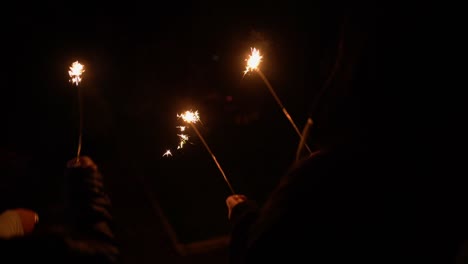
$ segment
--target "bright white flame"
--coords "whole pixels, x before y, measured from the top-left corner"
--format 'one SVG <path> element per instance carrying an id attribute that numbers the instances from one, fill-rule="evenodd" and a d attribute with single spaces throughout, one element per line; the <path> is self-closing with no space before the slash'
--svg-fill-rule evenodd
<path id="1" fill-rule="evenodd" d="M 164 156 L 168 157 L 166 156 L 172 156 L 172 154 L 170 150 L 168 150 L 161 156 L 166 157 Z"/>
<path id="2" fill-rule="evenodd" d="M 68 72 L 71 79 L 70 81 L 78 86 L 78 85 L 82 78 L 81 79 L 81 74 L 85 71 L 84 69 L 84 65 L 81 64 L 77 61 L 75 61 L 70 68 L 70 69 Z"/>
<path id="3" fill-rule="evenodd" d="M 178 118 L 182 118 L 185 122 L 190 123 L 195 123 L 201 120 L 200 119 L 198 112 L 199 111 L 192 112 L 194 111 L 187 111 L 184 113 L 179 115 L 178 113 L 177 116 Z"/>
<path id="4" fill-rule="evenodd" d="M 258 65 L 259 65 L 263 57 L 263 56 L 260 55 L 259 50 L 258 50 L 255 48 L 251 48 L 252 53 L 251 54 L 247 60 L 246 58 L 247 64 L 245 72 L 244 70 L 244 75 L 250 71 L 252 71 L 258 69 Z"/>
<path id="5" fill-rule="evenodd" d="M 186 127 L 184 126 L 178 126 L 175 128 L 179 128 L 181 132 L 185 131 L 186 129 Z"/>

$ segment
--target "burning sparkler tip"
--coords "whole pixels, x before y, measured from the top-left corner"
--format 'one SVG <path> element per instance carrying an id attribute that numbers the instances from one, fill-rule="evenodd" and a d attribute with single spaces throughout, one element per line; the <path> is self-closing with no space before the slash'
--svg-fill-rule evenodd
<path id="1" fill-rule="evenodd" d="M 190 123 L 195 123 L 201 120 L 200 119 L 198 112 L 199 111 L 191 111 L 187 110 L 182 114 L 177 114 L 178 119 L 179 118 L 182 118 L 185 122 Z"/>
<path id="2" fill-rule="evenodd" d="M 246 70 L 245 68 L 244 75 L 250 71 L 257 70 L 259 65 L 262 60 L 263 56 L 260 55 L 259 50 L 255 48 L 251 48 L 251 54 L 247 60 L 246 58 L 247 63 Z"/>
<path id="3" fill-rule="evenodd" d="M 70 82 L 75 83 L 78 87 L 78 85 L 82 78 L 81 79 L 81 74 L 85 71 L 84 69 L 84 65 L 81 64 L 77 61 L 75 61 L 69 69 L 71 69 L 68 71 L 70 78 L 71 76 Z"/>

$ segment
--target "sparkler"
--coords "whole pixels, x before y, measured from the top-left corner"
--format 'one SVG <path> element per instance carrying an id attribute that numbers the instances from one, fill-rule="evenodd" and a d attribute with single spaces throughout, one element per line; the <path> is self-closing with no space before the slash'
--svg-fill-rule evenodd
<path id="1" fill-rule="evenodd" d="M 198 111 L 192 112 L 194 111 L 186 111 L 185 113 L 181 114 L 177 114 L 177 117 L 182 118 L 186 123 L 190 124 L 193 129 L 196 133 L 213 159 L 227 184 L 233 194 L 235 194 L 235 193 L 222 168 L 215 156 L 202 136 L 195 125 L 195 123 L 199 122 L 200 121 L 200 117 L 199 116 Z"/>
<path id="2" fill-rule="evenodd" d="M 304 146 L 305 148 L 306 144 L 305 142 L 309 134 L 310 127 L 313 125 L 313 120 L 310 118 L 308 118 L 305 126 L 302 133 L 302 137 L 297 149 L 296 154 L 296 161 L 299 161 L 301 157 L 301 155 L 303 148 Z"/>
<path id="3" fill-rule="evenodd" d="M 78 61 L 75 61 L 70 67 L 68 72 L 70 77 L 70 82 L 74 83 L 77 87 L 81 81 L 82 80 L 81 75 L 85 70 L 84 69 L 84 65 L 80 64 Z M 82 101 L 80 89 L 77 89 L 78 95 L 79 118 L 79 135 L 77 151 L 77 161 L 79 160 L 81 151 L 82 140 L 83 120 Z"/>
<path id="4" fill-rule="evenodd" d="M 166 150 L 166 152 L 162 155 L 163 157 L 166 156 L 167 157 L 168 156 L 172 156 L 172 154 L 170 150 Z"/>
<path id="5" fill-rule="evenodd" d="M 259 50 L 252 48 L 251 51 L 252 52 L 248 59 L 246 59 L 247 63 L 246 68 L 244 72 L 244 76 L 250 71 L 256 71 L 261 78 L 264 82 L 276 101 L 282 110 L 286 117 L 290 122 L 296 132 L 299 136 L 302 142 L 305 142 L 301 133 L 291 117 L 279 98 L 275 92 L 272 86 L 268 80 L 259 68 L 258 66 L 262 61 L 263 56 L 261 56 Z M 304 144 L 309 153 L 313 153 L 312 152 L 308 145 Z"/>

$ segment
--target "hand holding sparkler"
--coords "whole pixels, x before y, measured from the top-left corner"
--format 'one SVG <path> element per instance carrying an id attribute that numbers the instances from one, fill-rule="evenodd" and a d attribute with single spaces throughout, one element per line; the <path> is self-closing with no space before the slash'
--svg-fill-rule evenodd
<path id="1" fill-rule="evenodd" d="M 228 186 L 233 194 L 235 194 L 235 193 L 224 172 L 221 166 L 217 160 L 215 156 L 202 136 L 195 125 L 196 122 L 200 121 L 200 117 L 199 116 L 198 111 L 193 112 L 191 111 L 186 111 L 185 113 L 178 115 L 177 113 L 177 117 L 181 118 L 187 123 L 189 123 L 196 133 L 212 157 Z M 185 126 L 183 129 L 185 130 Z M 181 129 L 183 132 L 182 128 Z"/>
<path id="2" fill-rule="evenodd" d="M 268 80 L 258 67 L 263 57 L 256 48 L 251 48 L 252 52 L 248 59 L 246 59 L 247 63 L 246 69 L 244 72 L 244 76 L 250 71 L 256 71 L 262 79 L 275 99 L 278 104 L 282 110 L 286 117 L 290 122 L 296 132 L 299 136 L 302 142 L 303 140 L 304 142 L 303 136 L 294 122 L 286 109 L 275 92 L 273 88 Z M 307 144 L 304 144 L 309 153 L 313 153 L 312 152 Z"/>
<path id="3" fill-rule="evenodd" d="M 75 61 L 70 68 L 68 72 L 70 77 L 71 77 L 70 82 L 74 83 L 78 88 L 78 86 L 81 81 L 82 80 L 81 75 L 84 71 L 84 65 L 81 64 L 77 61 Z M 77 153 L 77 163 L 80 157 L 80 156 L 82 141 L 83 119 L 82 106 L 82 102 L 80 89 L 77 89 L 78 95 L 79 118 L 79 135 Z"/>
<path id="4" fill-rule="evenodd" d="M 226 199 L 226 205 L 228 209 L 228 219 L 231 219 L 231 215 L 234 207 L 243 202 L 247 201 L 249 199 L 244 195 L 240 195 L 235 194 L 228 196 Z"/>

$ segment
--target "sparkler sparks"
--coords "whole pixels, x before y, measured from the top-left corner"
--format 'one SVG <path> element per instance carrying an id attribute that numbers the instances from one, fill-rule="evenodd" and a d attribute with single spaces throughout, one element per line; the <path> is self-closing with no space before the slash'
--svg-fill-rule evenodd
<path id="1" fill-rule="evenodd" d="M 70 81 L 78 86 L 79 82 L 82 80 L 81 75 L 85 70 L 84 69 L 84 65 L 81 64 L 77 61 L 75 61 L 69 69 L 70 69 L 68 72 L 70 77 L 71 77 Z"/>
<path id="2" fill-rule="evenodd" d="M 177 149 L 179 149 L 183 148 L 184 144 L 188 141 L 189 138 L 188 135 L 184 134 L 178 134 L 178 135 L 180 139 L 179 145 L 178 145 Z"/>
<path id="3" fill-rule="evenodd" d="M 182 114 L 177 114 L 177 117 L 180 118 L 181 118 L 186 122 L 191 124 L 200 121 L 200 117 L 199 116 L 198 111 L 195 111 L 195 112 L 187 110 Z M 183 131 L 182 129 L 181 131 Z M 185 127 L 184 128 L 185 130 Z"/>
<path id="4" fill-rule="evenodd" d="M 194 123 L 200 121 L 198 111 L 192 112 L 194 111 L 187 111 L 182 114 L 177 114 L 177 118 L 182 118 L 185 122 L 190 123 Z M 178 150 L 182 149 L 189 139 L 189 135 L 182 133 L 177 135 L 179 138 L 179 143 L 177 146 L 177 150 Z M 185 126 L 176 126 L 176 128 L 182 132 L 186 131 L 187 127 Z M 166 150 L 167 151 L 163 154 L 163 158 L 165 156 L 172 156 L 172 154 L 170 150 Z"/>
<path id="5" fill-rule="evenodd" d="M 251 54 L 247 60 L 246 58 L 247 63 L 246 70 L 245 68 L 244 75 L 248 73 L 250 71 L 257 70 L 258 68 L 258 66 L 262 60 L 263 56 L 260 55 L 259 50 L 258 50 L 255 48 L 251 48 L 252 53 Z"/>
<path id="6" fill-rule="evenodd" d="M 184 122 L 186 122 L 190 124 L 193 124 L 201 120 L 199 116 L 198 111 L 190 111 L 188 110 L 181 114 L 177 114 L 177 118 L 182 118 Z M 178 134 L 180 141 L 178 146 L 177 149 L 182 149 L 189 138 L 187 134 Z M 177 126 L 177 127 L 181 132 L 185 131 L 187 127 L 185 126 Z"/>
<path id="7" fill-rule="evenodd" d="M 178 136 L 179 136 L 181 140 L 186 141 L 188 141 L 188 135 L 184 134 L 178 134 Z"/>

